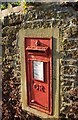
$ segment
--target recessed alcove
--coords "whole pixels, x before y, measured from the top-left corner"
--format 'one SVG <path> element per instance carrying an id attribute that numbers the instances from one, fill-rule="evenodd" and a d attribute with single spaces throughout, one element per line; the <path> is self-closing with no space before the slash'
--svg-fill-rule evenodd
<path id="1" fill-rule="evenodd" d="M 59 90 L 60 89 L 59 86 L 60 88 L 59 83 L 59 28 L 57 27 L 53 28 L 49 28 L 43 29 L 44 28 L 35 29 L 37 28 L 33 29 L 21 29 L 19 32 L 19 42 L 20 50 L 21 54 L 20 52 L 21 64 L 21 97 L 22 107 L 23 109 L 35 114 L 41 117 L 42 118 L 58 118 L 59 116 Z M 52 86 L 49 87 L 51 87 L 53 92 L 52 95 L 52 114 L 50 115 L 45 112 L 45 113 L 40 111 L 40 110 L 33 108 L 29 106 L 28 107 L 28 103 L 27 99 L 28 101 L 27 86 L 27 78 L 26 73 L 27 71 L 25 65 L 26 67 L 25 52 L 25 38 L 29 38 L 27 37 L 31 38 L 29 37 L 34 38 L 43 38 L 43 40 L 46 38 L 52 38 L 52 44 L 50 42 L 50 46 L 52 45 L 52 67 L 51 65 L 52 69 Z"/>

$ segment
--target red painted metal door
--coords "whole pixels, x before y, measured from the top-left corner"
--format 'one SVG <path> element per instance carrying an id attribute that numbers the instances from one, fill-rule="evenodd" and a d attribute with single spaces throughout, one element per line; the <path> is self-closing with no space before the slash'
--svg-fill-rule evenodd
<path id="1" fill-rule="evenodd" d="M 25 48 L 26 58 L 25 56 L 26 60 L 26 72 L 27 82 L 28 98 L 28 104 L 29 106 L 39 110 L 45 112 L 49 114 L 52 114 L 52 39 L 46 38 L 47 39 L 41 38 L 25 38 Z"/>

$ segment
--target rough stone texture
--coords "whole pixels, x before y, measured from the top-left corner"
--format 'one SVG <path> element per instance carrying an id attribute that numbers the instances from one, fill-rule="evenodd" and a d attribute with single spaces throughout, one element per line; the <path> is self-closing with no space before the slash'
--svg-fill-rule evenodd
<path id="1" fill-rule="evenodd" d="M 20 119 L 21 115 L 21 109 L 20 96 L 19 92 L 20 94 L 20 68 L 19 53 L 18 39 L 16 35 L 18 31 L 17 32 L 16 26 L 8 26 L 5 25 L 6 21 L 5 19 L 4 24 L 4 26 L 2 30 L 2 71 L 3 75 L 2 82 L 2 98 L 3 102 L 2 106 L 3 108 L 2 113 L 2 117 L 4 120 L 7 119 L 7 120 L 10 119 L 14 119 L 15 117 L 19 117 Z M 9 25 L 9 23 L 7 24 Z"/>
<path id="2" fill-rule="evenodd" d="M 71 119 L 78 118 L 78 34 L 77 36 L 78 31 L 78 27 L 77 18 L 78 20 L 77 16 L 67 21 L 67 26 L 63 25 L 61 29 L 61 46 L 60 48 L 62 56 L 61 61 L 61 65 L 60 63 L 61 69 L 61 75 L 60 79 L 61 83 L 61 107 L 60 111 L 61 115 Z"/>
<path id="3" fill-rule="evenodd" d="M 21 110 L 20 95 L 20 66 L 19 55 L 18 36 L 18 31 L 21 27 L 26 28 L 32 28 L 30 29 L 37 28 L 52 28 L 52 26 L 58 26 L 60 29 L 60 60 L 61 58 L 60 67 L 60 80 L 61 90 L 60 95 L 61 99 L 60 110 L 60 116 L 70 118 L 78 118 L 78 41 L 78 34 L 77 36 L 78 30 L 78 13 L 76 10 L 78 9 L 74 9 L 73 5 L 60 5 L 56 4 L 56 6 L 53 2 L 53 4 L 43 4 L 39 6 L 33 7 L 33 9 L 28 11 L 26 15 L 16 14 L 14 13 L 9 15 L 5 17 L 4 18 L 2 26 L 2 58 L 3 62 L 2 67 L 3 74 L 2 85 L 3 92 L 2 90 L 3 99 L 2 97 L 3 102 L 3 106 L 2 104 L 3 110 L 3 118 L 4 120 L 19 119 L 28 119 L 28 116 L 30 120 L 31 119 L 29 114 L 27 115 L 21 116 L 23 113 L 22 108 Z M 38 119 L 33 117 L 33 120 Z"/>
<path id="4" fill-rule="evenodd" d="M 2 47 L 1 34 L 1 19 L 0 22 L 0 120 L 2 117 L 2 74 L 1 76 L 2 70 Z"/>
<path id="5" fill-rule="evenodd" d="M 21 83 L 21 79 L 19 78 L 21 78 L 20 67 L 20 50 L 18 44 L 18 40 L 19 40 L 18 36 L 18 32 L 21 27 L 21 24 L 23 20 L 23 15 L 17 14 L 11 14 L 11 15 L 4 17 L 4 21 L 2 25 L 2 103 L 3 101 L 2 106 L 2 119 L 5 120 L 14 120 L 18 119 L 21 120 L 30 119 L 32 118 L 34 120 L 39 119 L 39 120 L 41 119 L 37 117 L 32 114 L 28 113 L 27 112 L 22 110 L 20 99 L 21 99 L 20 93 L 21 88 L 20 87 Z"/>

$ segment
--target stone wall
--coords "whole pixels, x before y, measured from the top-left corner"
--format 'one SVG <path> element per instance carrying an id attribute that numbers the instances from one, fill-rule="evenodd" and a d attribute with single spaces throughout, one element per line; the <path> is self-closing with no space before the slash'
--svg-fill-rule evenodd
<path id="1" fill-rule="evenodd" d="M 53 4 L 48 4 L 46 5 L 45 3 L 39 6 L 33 7 L 32 10 L 28 10 L 27 14 L 10 13 L 12 14 L 6 16 L 3 18 L 2 29 L 2 63 L 2 89 L 3 89 L 2 94 L 3 106 L 2 104 L 3 110 L 3 118 L 4 120 L 20 118 L 18 119 L 26 119 L 27 116 L 24 114 L 23 116 L 23 112 L 21 107 L 20 98 L 20 87 L 21 81 L 20 64 L 20 49 L 18 44 L 19 42 L 18 32 L 20 28 L 28 29 L 43 28 L 47 28 L 51 29 L 56 26 L 59 28 L 60 48 L 60 55 L 59 53 L 60 61 L 60 87 L 60 107 L 59 105 L 60 115 L 62 117 L 73 118 L 77 118 L 78 116 L 78 58 L 78 44 L 77 39 L 78 41 L 78 34 L 77 36 L 78 30 L 78 12 L 69 5 L 68 6 L 60 5 L 52 3 Z M 36 119 L 38 118 L 33 118 Z"/>
<path id="2" fill-rule="evenodd" d="M 1 36 L 2 42 L 1 41 L 2 49 L 2 109 L 3 107 L 2 112 L 2 119 L 7 120 L 13 120 L 20 119 L 24 120 L 27 119 L 31 119 L 31 118 L 35 120 L 36 119 L 40 119 L 32 114 L 31 116 L 30 113 L 25 112 L 22 110 L 21 101 L 20 102 L 21 96 L 21 77 L 20 68 L 21 70 L 20 66 L 21 62 L 20 64 L 20 49 L 18 43 L 19 39 L 18 34 L 19 29 L 23 28 L 22 27 L 23 19 L 24 18 L 23 14 L 17 13 L 11 13 L 11 14 L 4 17 L 2 24 L 2 38 Z"/>
<path id="3" fill-rule="evenodd" d="M 77 60 L 78 56 L 78 12 L 73 9 L 73 7 L 69 6 L 64 6 L 56 4 L 46 4 L 48 5 L 43 4 L 43 5 L 38 6 L 31 11 L 28 11 L 28 13 L 25 18 L 26 21 L 24 26 L 25 28 L 29 28 L 34 30 L 35 28 L 39 29 L 40 28 L 50 28 L 50 29 L 56 26 L 60 29 L 59 33 L 60 39 L 60 44 L 59 42 L 60 48 L 60 55 L 59 53 L 60 61 L 60 76 L 59 74 L 60 80 L 60 116 L 67 118 L 73 119 L 71 118 L 77 118 L 78 116 L 78 58 Z"/>
<path id="4" fill-rule="evenodd" d="M 69 21 L 67 21 L 68 26 L 62 26 L 61 32 L 62 32 L 61 40 L 61 44 L 60 51 L 62 56 L 60 60 L 61 72 L 60 76 L 61 88 L 61 97 L 62 95 L 61 102 L 61 107 L 60 111 L 65 117 L 73 119 L 71 118 L 78 118 L 78 25 L 77 20 L 78 18 L 74 18 Z M 70 25 L 69 23 L 70 21 Z"/>
<path id="5" fill-rule="evenodd" d="M 7 119 L 7 120 L 10 119 L 15 119 L 17 117 L 21 118 L 21 111 L 20 107 L 21 109 L 20 96 L 20 74 L 21 76 L 20 70 L 20 66 L 19 53 L 18 38 L 17 36 L 19 28 L 20 30 L 22 19 L 22 15 L 18 14 L 19 15 L 13 14 L 8 15 L 10 16 L 5 16 L 4 19 L 4 23 L 2 25 L 2 99 L 3 103 L 2 106 L 3 108 L 2 113 L 2 117 L 4 120 Z"/>

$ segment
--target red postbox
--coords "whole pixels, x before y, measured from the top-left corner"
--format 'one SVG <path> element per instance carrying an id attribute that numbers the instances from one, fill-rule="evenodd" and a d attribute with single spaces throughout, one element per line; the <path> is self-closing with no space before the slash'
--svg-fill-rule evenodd
<path id="1" fill-rule="evenodd" d="M 33 38 L 27 37 L 29 38 L 25 38 L 25 53 L 26 69 L 26 73 L 27 85 L 28 101 L 28 106 L 29 106 L 36 109 L 44 112 L 51 115 L 52 113 L 52 38 Z"/>

